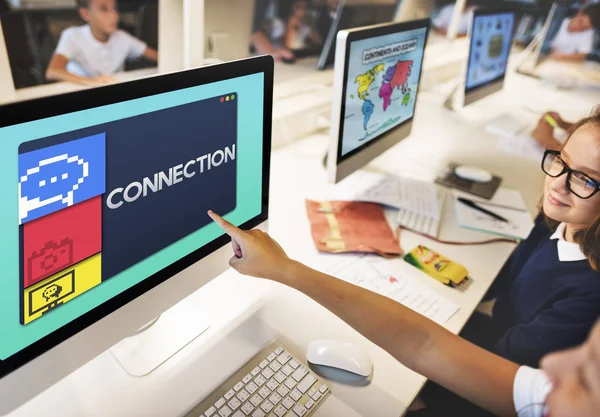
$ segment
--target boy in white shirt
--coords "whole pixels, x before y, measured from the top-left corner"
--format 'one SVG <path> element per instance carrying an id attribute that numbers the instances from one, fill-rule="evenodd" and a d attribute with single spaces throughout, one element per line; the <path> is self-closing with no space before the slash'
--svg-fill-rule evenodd
<path id="1" fill-rule="evenodd" d="M 122 30 L 118 29 L 119 14 L 117 10 L 116 0 L 78 0 L 79 15 L 87 24 L 82 26 L 68 28 L 62 34 L 55 52 L 46 72 L 46 79 L 72 82 L 95 86 L 109 83 L 113 81 L 112 74 L 123 71 L 125 61 L 143 57 L 157 63 L 158 56 L 157 51 L 148 47 L 145 43 Z"/>
<path id="2" fill-rule="evenodd" d="M 552 51 L 551 58 L 563 61 L 583 61 L 593 50 L 595 38 L 595 32 L 594 28 L 600 26 L 600 4 L 594 4 L 581 9 L 572 19 L 567 18 L 563 21 L 557 35 L 552 43 Z"/>

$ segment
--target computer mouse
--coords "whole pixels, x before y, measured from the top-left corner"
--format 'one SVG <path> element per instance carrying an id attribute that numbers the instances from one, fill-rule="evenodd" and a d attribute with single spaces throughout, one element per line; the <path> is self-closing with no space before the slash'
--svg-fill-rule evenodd
<path id="1" fill-rule="evenodd" d="M 481 183 L 485 183 L 491 181 L 493 177 L 492 174 L 487 171 L 477 167 L 461 165 L 462 166 L 458 166 L 454 169 L 454 173 L 460 178 L 470 181 Z"/>
<path id="2" fill-rule="evenodd" d="M 362 350 L 352 343 L 329 339 L 314 340 L 308 347 L 307 352 L 307 361 L 312 364 L 330 367 L 343 370 L 366 378 L 370 376 L 373 370 L 372 362 L 368 356 Z"/>

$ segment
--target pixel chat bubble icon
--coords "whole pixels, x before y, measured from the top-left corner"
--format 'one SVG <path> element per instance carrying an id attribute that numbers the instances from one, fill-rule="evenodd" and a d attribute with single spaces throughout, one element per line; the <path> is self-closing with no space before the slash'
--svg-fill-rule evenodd
<path id="1" fill-rule="evenodd" d="M 491 58 L 495 58 L 499 57 L 502 53 L 503 47 L 504 37 L 502 34 L 498 34 L 491 37 L 488 49 L 488 56 Z"/>
<path id="2" fill-rule="evenodd" d="M 46 147 L 19 155 L 19 180 L 18 184 L 19 200 L 19 225 L 47 215 L 104 193 L 105 189 L 105 134 L 100 134 L 52 146 Z"/>

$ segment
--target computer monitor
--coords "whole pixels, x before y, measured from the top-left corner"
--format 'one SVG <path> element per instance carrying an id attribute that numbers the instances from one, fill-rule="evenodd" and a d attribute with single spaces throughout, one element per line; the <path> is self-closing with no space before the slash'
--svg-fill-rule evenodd
<path id="1" fill-rule="evenodd" d="M 503 89 L 506 72 L 514 34 L 515 18 L 514 12 L 503 9 L 480 8 L 474 11 L 469 30 L 470 40 L 470 49 L 465 80 L 464 105 L 468 105 Z"/>
<path id="2" fill-rule="evenodd" d="M 0 399 L 0 414 L 5 414 L 75 370 L 180 301 L 225 270 L 230 256 L 229 239 L 205 213 L 210 208 L 244 229 L 265 227 L 268 215 L 273 75 L 273 58 L 259 57 L 31 101 L 13 103 L 0 108 L 0 191 L 3 203 L 0 207 L 0 262 L 4 268 L 0 287 Z"/>
<path id="3" fill-rule="evenodd" d="M 430 27 L 430 19 L 409 22 L 380 25 L 340 31 L 338 35 L 334 73 L 334 95 L 332 106 L 330 147 L 328 157 L 328 177 L 331 182 L 338 182 L 402 140 L 410 134 L 417 101 L 425 48 Z"/>
<path id="4" fill-rule="evenodd" d="M 335 60 L 336 42 L 338 32 L 342 30 L 384 23 L 393 21 L 396 15 L 397 5 L 398 0 L 342 0 L 339 5 L 332 24 L 320 54 L 317 64 L 318 69 L 323 70 L 333 65 Z"/>
<path id="5" fill-rule="evenodd" d="M 204 0 L 205 4 L 204 21 L 204 29 L 205 43 L 204 48 L 205 54 L 205 58 L 211 58 L 223 61 L 228 61 L 245 58 L 250 55 L 250 47 L 252 30 L 253 16 L 255 5 L 255 0 Z"/>
<path id="6" fill-rule="evenodd" d="M 543 63 L 549 56 L 552 53 L 553 43 L 559 32 L 562 24 L 569 14 L 576 11 L 570 6 L 560 5 L 555 2 L 552 7 L 545 24 L 540 41 L 536 49 L 534 65 L 536 68 Z"/>

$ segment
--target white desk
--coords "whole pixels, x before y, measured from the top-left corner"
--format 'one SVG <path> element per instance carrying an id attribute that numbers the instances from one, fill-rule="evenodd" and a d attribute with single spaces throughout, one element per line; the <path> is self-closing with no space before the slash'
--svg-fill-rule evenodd
<path id="1" fill-rule="evenodd" d="M 16 101 L 21 101 L 77 91 L 91 88 L 91 87 L 79 84 L 66 82 L 57 82 L 54 83 L 31 87 L 24 88 L 15 90 Z M 114 77 L 117 83 L 122 82 L 130 81 L 158 74 L 157 73 L 157 68 L 154 67 L 118 73 L 114 75 Z"/>
<path id="2" fill-rule="evenodd" d="M 333 393 L 363 417 L 399 417 L 419 392 L 425 379 L 402 366 L 385 352 L 358 334 L 330 313 L 299 293 L 270 282 L 242 277 L 230 270 L 192 295 L 189 300 L 198 310 L 209 316 L 212 324 L 208 331 L 147 377 L 135 378 L 127 375 L 108 351 L 102 354 L 15 412 L 10 416 L 59 415 L 64 417 L 119 416 L 179 416 L 197 403 L 276 336 L 301 357 L 308 343 L 315 338 L 330 337 L 352 341 L 363 347 L 372 358 L 375 368 L 371 384 L 365 387 L 349 387 L 331 383 Z M 478 106 L 484 116 L 477 124 L 465 122 L 442 107 L 443 95 L 435 92 L 425 93 L 420 96 L 413 136 L 372 163 L 370 168 L 396 172 L 411 172 L 422 177 L 433 176 L 435 171 L 449 160 L 480 165 L 504 177 L 504 185 L 520 189 L 523 193 L 528 207 L 533 213 L 540 195 L 543 176 L 537 162 L 499 154 L 496 150 L 496 138 L 484 132 L 483 123 L 510 104 L 514 110 L 522 101 L 541 95 L 537 81 L 513 74 L 507 85 L 507 93 L 484 100 Z M 332 187 L 325 182 L 326 175 L 320 160 L 327 146 L 327 137 L 314 136 L 274 152 L 272 159 L 272 182 L 270 230 L 292 256 L 310 264 L 317 255 L 311 240 L 308 221 L 304 209 L 304 197 L 331 195 Z M 444 286 L 397 260 L 391 261 L 401 268 L 406 268 L 425 285 L 459 304 L 461 309 L 445 326 L 455 333 L 463 327 L 513 248 L 509 243 L 465 248 L 441 245 L 404 232 L 400 242 L 406 251 L 422 242 L 468 267 L 473 283 L 464 293 Z M 440 238 L 470 240 L 484 237 L 479 233 L 460 229 L 456 223 L 451 205 L 447 203 Z M 585 99 L 595 102 L 598 98 L 577 93 L 578 112 L 587 113 Z M 333 409 L 328 415 L 338 416 Z"/>

